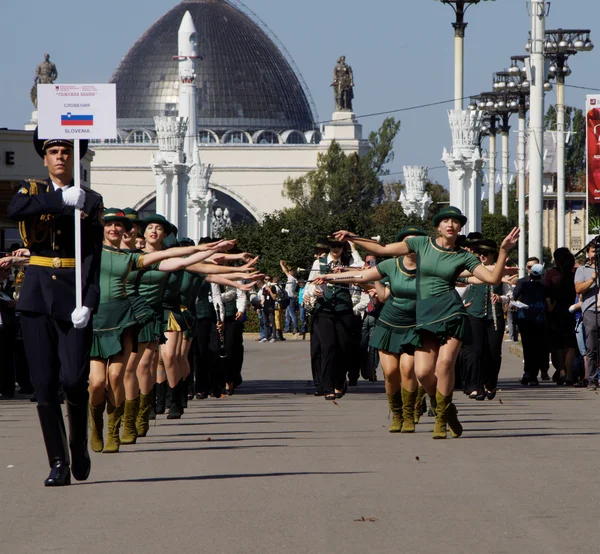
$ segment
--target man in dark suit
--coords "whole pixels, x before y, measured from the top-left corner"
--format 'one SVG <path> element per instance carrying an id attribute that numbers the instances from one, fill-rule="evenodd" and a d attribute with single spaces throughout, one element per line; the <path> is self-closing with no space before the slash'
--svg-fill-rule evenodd
<path id="1" fill-rule="evenodd" d="M 76 480 L 87 480 L 91 466 L 87 445 L 87 428 L 89 357 L 92 339 L 91 316 L 99 302 L 99 274 L 103 230 L 101 221 L 103 208 L 101 196 L 88 188 L 76 189 L 73 185 L 74 168 L 79 171 L 79 160 L 75 161 L 72 141 L 57 139 L 41 141 L 35 132 L 34 144 L 50 175 L 45 181 L 23 181 L 8 208 L 8 216 L 19 223 L 25 246 L 31 255 L 16 307 L 21 314 L 21 326 L 31 377 L 37 395 L 38 413 L 51 470 L 45 486 L 61 486 L 70 484 L 71 470 Z M 81 211 L 82 307 L 76 309 L 75 286 L 75 241 L 74 218 L 78 207 Z M 72 461 L 71 465 L 58 391 L 61 383 L 66 397 L 69 426 L 69 443 Z M 81 156 L 87 149 L 87 144 L 82 141 Z"/>

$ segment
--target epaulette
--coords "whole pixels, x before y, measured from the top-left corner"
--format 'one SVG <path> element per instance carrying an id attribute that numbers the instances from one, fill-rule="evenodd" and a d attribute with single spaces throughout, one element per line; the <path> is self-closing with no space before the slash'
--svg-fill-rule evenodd
<path id="1" fill-rule="evenodd" d="M 30 194 L 35 195 L 39 193 L 39 187 L 47 185 L 46 181 L 42 180 L 31 179 L 27 179 L 23 181 L 28 187 L 22 186 L 19 188 L 18 193 L 23 194 Z"/>
<path id="2" fill-rule="evenodd" d="M 28 183 L 33 183 L 46 185 L 46 181 L 45 180 L 27 179 L 24 181 Z"/>

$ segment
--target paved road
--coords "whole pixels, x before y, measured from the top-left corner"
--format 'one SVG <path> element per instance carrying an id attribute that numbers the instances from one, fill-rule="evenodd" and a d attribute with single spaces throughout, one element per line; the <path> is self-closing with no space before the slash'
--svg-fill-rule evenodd
<path id="1" fill-rule="evenodd" d="M 457 402 L 466 433 L 459 440 L 432 441 L 432 420 L 426 417 L 415 435 L 388 434 L 387 407 L 382 385 L 363 382 L 336 405 L 308 395 L 308 343 L 296 342 L 272 345 L 246 341 L 245 385 L 235 397 L 192 402 L 183 419 L 174 423 L 161 418 L 147 438 L 115 455 L 94 454 L 90 481 L 52 490 L 41 486 L 47 472 L 34 406 L 27 401 L 0 401 L 0 553 L 158 553 L 201 552 L 230 554 L 263 553 L 433 553 L 552 554 L 599 552 L 597 543 L 600 445 L 597 418 L 600 396 L 588 391 L 545 385 L 533 390 L 516 386 L 521 361 L 507 353 L 503 370 L 502 391 L 493 402 L 476 403 L 459 394 Z"/>

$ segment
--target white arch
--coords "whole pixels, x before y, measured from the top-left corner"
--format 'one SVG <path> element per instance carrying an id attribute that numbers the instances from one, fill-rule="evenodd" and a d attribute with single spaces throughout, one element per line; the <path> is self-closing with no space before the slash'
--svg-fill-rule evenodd
<path id="1" fill-rule="evenodd" d="M 301 132 L 297 130 L 287 130 L 280 134 L 283 144 L 307 144 L 307 137 Z M 299 142 L 295 143 L 287 142 L 293 137 L 298 137 Z"/>
<path id="2" fill-rule="evenodd" d="M 241 204 L 260 224 L 264 218 L 264 213 L 260 211 L 254 204 L 230 188 L 225 185 L 218 184 L 211 181 L 209 187 L 209 188 L 220 192 L 226 195 L 231 197 Z"/>
<path id="3" fill-rule="evenodd" d="M 253 134 L 252 139 L 253 143 L 259 144 L 262 136 L 270 135 L 271 137 L 275 138 L 275 142 L 269 144 L 281 144 L 282 140 L 280 136 L 274 131 L 270 130 L 259 130 Z"/>
<path id="4" fill-rule="evenodd" d="M 217 133 L 214 131 L 210 129 L 206 128 L 200 128 L 198 131 L 198 135 L 199 137 L 201 133 L 206 133 L 213 137 L 214 139 L 214 143 L 218 144 L 222 142 L 221 141 Z M 200 142 L 200 144 L 210 144 L 212 143 L 208 143 Z"/>
<path id="5" fill-rule="evenodd" d="M 221 138 L 221 142 L 223 143 L 227 143 L 227 138 L 228 140 L 229 136 L 235 133 L 240 133 L 244 135 L 248 139 L 248 143 L 245 144 L 252 144 L 253 142 L 252 137 L 248 132 L 239 130 L 230 130 L 225 132 Z M 230 143 L 233 144 L 237 144 L 235 143 Z"/>
<path id="6" fill-rule="evenodd" d="M 305 134 L 306 140 L 308 144 L 319 144 L 321 141 L 321 137 L 322 137 L 320 132 L 316 130 L 306 131 Z"/>

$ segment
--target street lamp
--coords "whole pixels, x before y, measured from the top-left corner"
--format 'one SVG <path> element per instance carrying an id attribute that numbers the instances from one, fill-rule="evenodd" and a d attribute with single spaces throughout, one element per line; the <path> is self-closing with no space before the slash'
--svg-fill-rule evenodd
<path id="1" fill-rule="evenodd" d="M 512 76 L 517 85 L 516 86 L 518 97 L 518 132 L 517 155 L 518 191 L 517 189 L 518 205 L 518 224 L 521 234 L 521 239 L 518 244 L 519 268 L 519 276 L 524 278 L 527 254 L 527 244 L 525 238 L 526 216 L 525 180 L 526 180 L 526 158 L 525 154 L 526 146 L 526 115 L 529 108 L 529 95 L 530 83 L 527 78 L 527 72 L 525 65 L 529 58 L 528 56 L 520 55 L 511 57 L 511 65 L 508 71 Z"/>
<path id="2" fill-rule="evenodd" d="M 583 51 L 591 51 L 594 46 L 590 39 L 590 29 L 559 29 L 545 31 L 544 55 L 551 63 L 549 70 L 549 77 L 556 77 L 557 151 L 557 248 L 566 246 L 565 205 L 565 144 L 566 140 L 565 127 L 565 78 L 572 74 L 567 62 L 569 57 Z"/>
<path id="3" fill-rule="evenodd" d="M 489 136 L 488 171 L 488 212 L 492 214 L 495 213 L 495 187 L 496 165 L 496 137 L 498 117 L 494 111 L 495 102 L 493 98 L 483 93 L 482 94 L 471 98 L 471 103 L 468 107 L 472 110 L 478 109 L 484 113 L 484 124 L 481 131 Z"/>
<path id="4" fill-rule="evenodd" d="M 464 20 L 466 10 L 471 6 L 479 3 L 482 0 L 438 0 L 445 4 L 450 5 L 455 13 L 455 21 L 453 25 L 455 32 L 455 90 L 454 94 L 455 110 L 463 110 L 464 81 L 464 43 L 465 31 L 467 24 Z M 483 0 L 486 1 L 496 1 L 494 0 Z"/>

